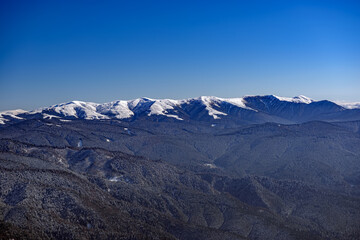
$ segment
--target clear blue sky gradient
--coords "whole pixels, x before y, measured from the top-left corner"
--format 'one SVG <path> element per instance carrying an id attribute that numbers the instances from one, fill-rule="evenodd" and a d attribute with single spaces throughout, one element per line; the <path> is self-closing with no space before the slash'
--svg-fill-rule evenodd
<path id="1" fill-rule="evenodd" d="M 186 1 L 182 0 L 166 1 L 139 1 L 135 0 L 117 1 L 19 1 L 3 0 L 0 4 L 0 110 L 22 108 L 27 110 L 73 100 L 101 102 L 142 97 L 179 99 L 204 95 L 212 95 L 222 97 L 239 97 L 250 94 L 272 94 L 289 97 L 302 94 L 318 100 L 323 99 L 351 101 L 360 101 L 360 1 L 332 0 L 314 1 Z"/>

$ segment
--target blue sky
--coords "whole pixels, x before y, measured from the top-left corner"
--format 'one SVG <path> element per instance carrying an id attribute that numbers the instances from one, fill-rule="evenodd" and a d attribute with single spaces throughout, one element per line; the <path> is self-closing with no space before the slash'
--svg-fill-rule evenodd
<path id="1" fill-rule="evenodd" d="M 302 94 L 318 100 L 325 99 L 351 101 L 360 101 L 360 2 L 343 0 L 303 1 L 190 1 L 183 0 L 165 1 L 17 1 L 5 0 L 0 2 L 0 110 L 22 108 L 27 110 L 73 100 L 104 102 L 120 99 L 131 99 L 145 96 L 155 98 L 184 98 L 211 95 L 222 97 L 238 97 L 251 94 L 272 94 L 289 97 Z"/>

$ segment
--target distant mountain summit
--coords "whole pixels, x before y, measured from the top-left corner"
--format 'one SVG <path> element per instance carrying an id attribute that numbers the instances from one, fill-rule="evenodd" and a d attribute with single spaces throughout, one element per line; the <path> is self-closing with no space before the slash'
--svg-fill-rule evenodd
<path id="1" fill-rule="evenodd" d="M 242 124 L 272 122 L 290 124 L 317 120 L 324 121 L 339 121 L 360 120 L 360 105 L 355 103 L 339 104 L 327 100 L 317 101 L 302 95 L 291 98 L 284 97 L 280 97 L 273 95 L 265 95 L 263 96 L 247 96 L 240 98 L 222 98 L 211 96 L 204 96 L 182 100 L 162 99 L 141 98 L 127 101 L 123 100 L 100 104 L 96 103 L 79 101 L 73 101 L 52 106 L 32 111 L 17 110 L 4 112 L 0 112 L 0 124 L 9 124 L 30 119 L 52 119 L 54 118 L 66 120 L 82 119 L 89 120 L 97 120 L 116 119 L 126 121 L 146 120 L 157 121 L 193 121 L 210 122 L 228 124 Z"/>

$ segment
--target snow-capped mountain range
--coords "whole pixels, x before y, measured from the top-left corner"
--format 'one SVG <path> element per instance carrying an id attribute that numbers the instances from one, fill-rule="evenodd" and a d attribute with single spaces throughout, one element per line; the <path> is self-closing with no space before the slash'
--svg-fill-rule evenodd
<path id="1" fill-rule="evenodd" d="M 239 124 L 248 123 L 261 123 L 266 122 L 289 123 L 297 123 L 315 120 L 330 121 L 339 121 L 360 120 L 360 103 L 352 103 L 340 104 L 325 100 L 317 101 L 301 95 L 293 98 L 281 97 L 273 95 L 266 95 L 264 96 L 247 96 L 240 98 L 221 98 L 210 96 L 206 96 L 181 100 L 141 98 L 127 101 L 123 100 L 100 104 L 91 102 L 75 101 L 60 104 L 32 111 L 17 110 L 0 112 L 0 124 L 9 124 L 30 119 L 52 119 L 54 118 L 66 120 L 83 119 L 89 120 L 116 119 L 127 121 L 134 121 L 138 119 L 149 119 L 153 121 L 193 121 L 230 122 Z"/>

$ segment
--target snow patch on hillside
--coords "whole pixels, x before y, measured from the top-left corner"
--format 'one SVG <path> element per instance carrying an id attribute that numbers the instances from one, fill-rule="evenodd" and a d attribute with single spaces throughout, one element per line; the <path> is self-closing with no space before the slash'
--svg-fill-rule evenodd
<path id="1" fill-rule="evenodd" d="M 199 99 L 200 102 L 204 105 L 205 105 L 205 109 L 207 110 L 209 115 L 213 117 L 215 119 L 222 119 L 217 115 L 222 115 L 226 116 L 228 114 L 219 111 L 213 108 L 215 106 L 220 108 L 219 103 L 221 103 L 221 99 L 216 97 L 210 96 L 201 96 Z"/>

